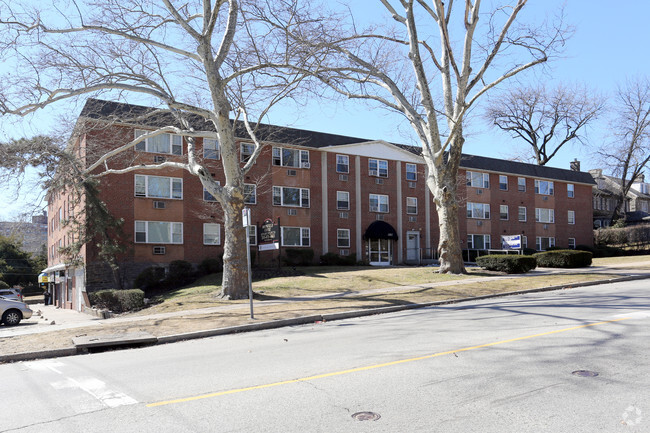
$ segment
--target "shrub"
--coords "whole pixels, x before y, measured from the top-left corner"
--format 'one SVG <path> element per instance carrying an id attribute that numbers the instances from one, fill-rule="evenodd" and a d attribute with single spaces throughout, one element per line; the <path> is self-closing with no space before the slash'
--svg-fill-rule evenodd
<path id="1" fill-rule="evenodd" d="M 281 258 L 285 264 L 289 266 L 307 266 L 313 264 L 314 253 L 313 249 L 303 248 L 288 248 L 284 250 L 285 255 Z"/>
<path id="2" fill-rule="evenodd" d="M 335 253 L 329 252 L 320 257 L 320 264 L 327 266 L 352 266 L 357 264 L 356 254 L 352 254 L 347 256 L 341 256 Z"/>
<path id="3" fill-rule="evenodd" d="M 91 304 L 99 308 L 109 310 L 118 313 L 137 310 L 144 306 L 144 291 L 137 289 L 130 290 L 102 290 L 89 293 L 89 297 Z"/>
<path id="4" fill-rule="evenodd" d="M 155 266 L 153 266 L 145 269 L 137 276 L 134 282 L 134 288 L 141 289 L 147 291 L 155 288 L 159 286 L 165 275 L 164 268 Z"/>
<path id="5" fill-rule="evenodd" d="M 535 268 L 537 264 L 535 257 L 524 255 L 487 255 L 478 257 L 476 260 L 477 265 L 484 269 L 495 271 L 505 272 L 509 274 L 514 273 L 525 273 Z"/>
<path id="6" fill-rule="evenodd" d="M 537 259 L 538 266 L 544 267 L 567 268 L 586 267 L 591 265 L 592 261 L 592 253 L 587 251 L 571 250 L 556 250 L 552 251 L 549 251 L 537 253 L 533 256 Z"/>
<path id="7" fill-rule="evenodd" d="M 7 282 L 1 281 L 0 282 L 0 289 L 8 289 L 10 288 L 9 284 L 5 283 Z"/>
<path id="8" fill-rule="evenodd" d="M 165 284 L 172 287 L 177 286 L 181 286 L 186 284 L 192 281 L 196 276 L 196 275 L 193 269 L 193 265 L 189 262 L 184 260 L 175 260 L 170 262 L 167 276 L 165 279 Z"/>
<path id="9" fill-rule="evenodd" d="M 538 251 L 533 248 L 524 248 L 523 251 L 523 255 L 529 255 L 531 256 L 535 254 Z"/>
<path id="10" fill-rule="evenodd" d="M 198 270 L 200 274 L 205 275 L 216 273 L 219 273 L 223 271 L 223 264 L 221 258 L 205 258 L 198 266 Z"/>

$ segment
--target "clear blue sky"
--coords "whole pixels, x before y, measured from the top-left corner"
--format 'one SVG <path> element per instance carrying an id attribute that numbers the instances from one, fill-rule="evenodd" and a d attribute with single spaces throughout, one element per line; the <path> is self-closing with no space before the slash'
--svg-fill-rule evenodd
<path id="1" fill-rule="evenodd" d="M 569 42 L 563 58 L 556 60 L 543 71 L 530 74 L 523 78 L 528 81 L 542 80 L 547 83 L 574 82 L 583 83 L 611 98 L 617 86 L 624 83 L 626 78 L 647 75 L 650 70 L 650 60 L 647 55 L 647 48 L 650 44 L 650 34 L 647 30 L 647 18 L 650 14 L 650 2 L 637 0 L 618 2 L 598 0 L 572 0 L 565 3 L 566 20 L 575 27 L 575 34 Z M 367 105 L 351 101 L 335 104 L 328 101 L 313 101 L 306 106 L 290 108 L 269 118 L 275 124 L 372 139 L 383 139 L 388 141 L 415 144 L 410 128 L 398 114 L 389 114 L 383 109 L 369 109 Z M 487 125 L 479 116 L 480 106 L 469 127 L 464 149 L 465 153 L 509 159 L 523 145 Z M 27 119 L 20 119 L 10 122 L 6 119 L 0 121 L 0 140 L 49 132 L 57 115 L 68 108 L 60 104 Z M 30 209 L 38 200 L 37 187 L 31 184 L 16 194 L 14 185 L 1 185 L 0 198 L 3 204 L 0 208 L 0 220 L 15 218 L 21 211 Z M 548 165 L 567 169 L 570 161 L 576 158 L 582 161 L 582 170 L 594 169 L 597 163 L 591 159 L 592 149 L 568 145 Z M 555 11 L 566 2 L 559 0 L 530 0 L 528 15 L 538 17 Z M 590 129 L 588 139 L 594 145 L 600 145 L 606 138 L 608 122 L 605 116 Z M 489 7 L 489 1 L 484 1 L 484 8 Z M 357 4 L 370 4 L 369 0 Z M 373 3 L 372 8 L 381 9 Z"/>

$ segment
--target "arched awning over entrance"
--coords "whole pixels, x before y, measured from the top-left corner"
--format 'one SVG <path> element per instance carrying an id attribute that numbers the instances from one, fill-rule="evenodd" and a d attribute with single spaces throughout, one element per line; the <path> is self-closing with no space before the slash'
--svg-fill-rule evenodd
<path id="1" fill-rule="evenodd" d="M 396 230 L 388 223 L 384 221 L 375 221 L 369 225 L 364 234 L 363 238 L 367 240 L 368 239 L 384 239 L 397 240 L 398 236 Z"/>

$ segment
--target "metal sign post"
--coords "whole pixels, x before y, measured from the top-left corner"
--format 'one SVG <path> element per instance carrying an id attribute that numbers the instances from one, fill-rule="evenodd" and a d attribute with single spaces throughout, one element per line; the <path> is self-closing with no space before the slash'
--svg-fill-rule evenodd
<path id="1" fill-rule="evenodd" d="M 250 310 L 250 315 L 251 319 L 254 319 L 253 297 L 252 284 L 251 266 L 250 247 L 250 243 L 249 228 L 251 219 L 251 215 L 250 208 L 244 208 L 242 211 L 243 226 L 244 226 L 246 233 L 246 245 L 247 257 L 248 279 L 249 296 Z"/>

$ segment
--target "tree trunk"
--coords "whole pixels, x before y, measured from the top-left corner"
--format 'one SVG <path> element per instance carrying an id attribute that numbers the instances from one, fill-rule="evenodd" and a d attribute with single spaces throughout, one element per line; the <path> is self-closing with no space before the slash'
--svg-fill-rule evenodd
<path id="1" fill-rule="evenodd" d="M 243 205 L 243 201 L 239 201 L 233 200 L 223 206 L 224 212 L 225 239 L 224 244 L 224 255 L 223 259 L 224 263 L 221 297 L 228 299 L 248 299 L 248 270 L 246 246 L 246 240 L 247 232 L 243 225 L 242 213 Z"/>
<path id="2" fill-rule="evenodd" d="M 435 199 L 436 209 L 438 217 L 440 234 L 439 235 L 438 251 L 440 260 L 440 264 L 439 273 L 447 273 L 460 274 L 465 272 L 459 233 L 459 227 L 457 193 L 457 185 L 454 176 L 454 181 L 442 186 L 438 195 Z"/>

